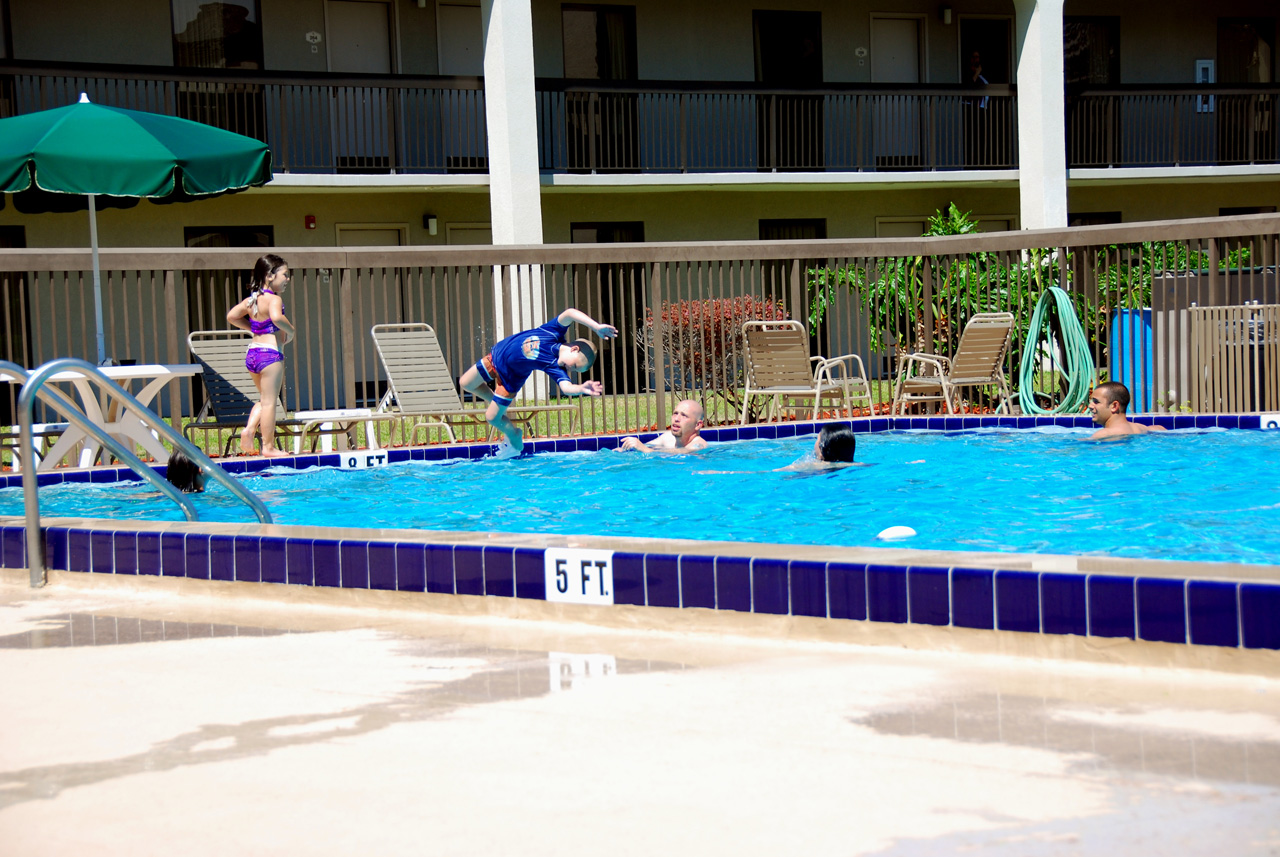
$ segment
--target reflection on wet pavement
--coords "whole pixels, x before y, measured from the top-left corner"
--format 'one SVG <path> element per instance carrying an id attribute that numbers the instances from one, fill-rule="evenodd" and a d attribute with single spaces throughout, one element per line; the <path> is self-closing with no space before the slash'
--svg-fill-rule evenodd
<path id="1" fill-rule="evenodd" d="M 397 637 L 396 653 L 422 659 L 447 670 L 450 664 L 475 666 L 475 672 L 460 678 L 422 683 L 383 701 L 332 712 L 207 725 L 154 745 L 145 752 L 104 761 L 64 764 L 0 772 L 0 809 L 30 800 L 52 798 L 66 790 L 138 774 L 268 754 L 284 748 L 364 735 L 396 725 L 434 718 L 466 706 L 573 691 L 627 674 L 684 669 L 681 663 L 621 658 L 606 654 L 510 650 L 444 640 L 402 639 Z M 0 637 L 0 649 L 29 649 L 167 642 L 205 638 L 264 637 L 311 632 L 217 623 L 196 623 L 72 613 L 43 618 L 38 629 Z"/>
<path id="2" fill-rule="evenodd" d="M 1099 717 L 1096 708 L 1084 713 L 1079 706 L 1057 700 L 996 693 L 976 693 L 901 710 L 876 712 L 852 721 L 886 734 L 943 738 L 966 742 L 1013 745 L 1081 755 L 1074 767 L 1080 772 L 1132 771 L 1198 780 L 1219 781 L 1257 785 L 1280 786 L 1280 736 L 1221 737 L 1119 723 L 1095 722 L 1099 719 L 1142 720 L 1146 709 L 1109 712 Z"/>
<path id="3" fill-rule="evenodd" d="M 262 637 L 291 633 L 286 630 L 216 623 L 200 623 L 81 613 L 71 613 L 59 616 L 51 616 L 40 621 L 39 627 L 25 632 L 0 636 L 0 649 L 34 649 L 68 647 L 117 645 L 208 638 L 247 636 Z"/>

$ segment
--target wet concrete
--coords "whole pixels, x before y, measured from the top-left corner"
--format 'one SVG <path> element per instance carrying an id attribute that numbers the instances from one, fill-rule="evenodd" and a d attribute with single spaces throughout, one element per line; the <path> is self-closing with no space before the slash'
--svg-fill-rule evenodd
<path id="1" fill-rule="evenodd" d="M 561 624 L 268 603 L 184 594 L 0 586 L 0 851 L 16 854 L 346 854 L 607 853 L 772 854 L 1280 854 L 1280 681 L 1257 676 L 693 634 L 600 629 Z"/>

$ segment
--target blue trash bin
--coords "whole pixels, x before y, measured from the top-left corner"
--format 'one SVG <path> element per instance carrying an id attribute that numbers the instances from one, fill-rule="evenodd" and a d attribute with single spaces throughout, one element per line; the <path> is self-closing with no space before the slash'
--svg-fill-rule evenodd
<path id="1" fill-rule="evenodd" d="M 1129 389 L 1131 396 L 1130 412 L 1152 412 L 1155 399 L 1155 381 L 1153 363 L 1152 314 L 1151 308 L 1115 310 L 1112 314 L 1109 327 L 1109 379 L 1123 383 Z"/>

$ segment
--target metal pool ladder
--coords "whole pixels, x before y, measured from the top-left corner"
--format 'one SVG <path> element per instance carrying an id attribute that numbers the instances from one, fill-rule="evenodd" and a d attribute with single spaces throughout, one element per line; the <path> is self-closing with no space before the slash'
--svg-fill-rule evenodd
<path id="1" fill-rule="evenodd" d="M 0 361 L 0 375 L 13 376 L 23 381 L 18 400 L 20 432 L 19 447 L 23 455 L 34 449 L 33 410 L 37 395 L 74 425 L 91 436 L 140 476 L 178 504 L 188 521 L 199 521 L 198 513 L 189 499 L 142 461 L 122 443 L 107 433 L 104 427 L 91 420 L 68 398 L 54 388 L 43 388 L 47 381 L 59 371 L 75 371 L 109 390 L 110 395 L 119 400 L 150 429 L 157 432 L 188 456 L 206 476 L 215 480 L 248 505 L 262 524 L 272 524 L 273 518 L 259 499 L 232 479 L 200 450 L 184 438 L 160 417 L 86 361 L 75 358 L 59 358 L 44 364 L 30 373 L 22 367 L 7 361 Z M 42 587 L 46 582 L 43 531 L 40 520 L 36 466 L 23 466 L 22 474 L 28 566 L 31 587 Z"/>

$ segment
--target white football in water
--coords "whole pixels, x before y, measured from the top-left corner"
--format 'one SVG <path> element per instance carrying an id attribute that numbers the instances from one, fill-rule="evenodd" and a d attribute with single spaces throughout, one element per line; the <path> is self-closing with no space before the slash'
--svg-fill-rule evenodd
<path id="1" fill-rule="evenodd" d="M 905 538 L 911 537 L 917 535 L 916 531 L 908 526 L 890 526 L 882 531 L 877 535 L 877 538 L 887 540 Z"/>

